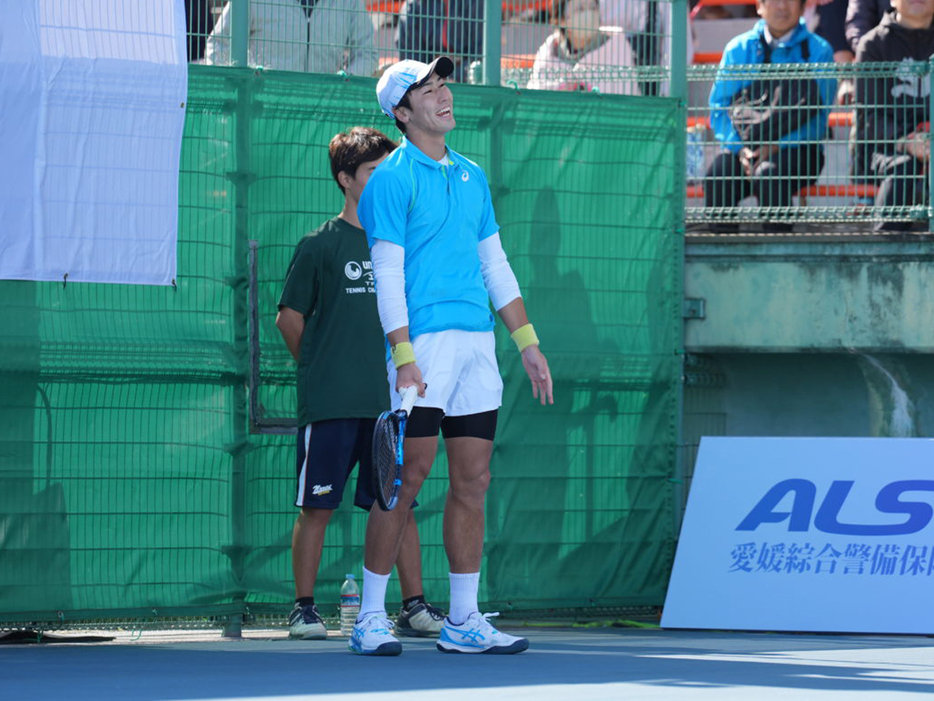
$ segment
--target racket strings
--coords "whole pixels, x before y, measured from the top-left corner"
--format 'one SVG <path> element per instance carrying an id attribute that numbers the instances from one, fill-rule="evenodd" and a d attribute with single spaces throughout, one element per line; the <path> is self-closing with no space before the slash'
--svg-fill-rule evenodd
<path id="1" fill-rule="evenodd" d="M 388 416 L 379 420 L 377 424 L 374 439 L 374 466 L 377 477 L 377 487 L 385 501 L 390 500 L 394 494 L 396 478 L 396 454 L 398 439 L 398 422 L 395 416 Z"/>

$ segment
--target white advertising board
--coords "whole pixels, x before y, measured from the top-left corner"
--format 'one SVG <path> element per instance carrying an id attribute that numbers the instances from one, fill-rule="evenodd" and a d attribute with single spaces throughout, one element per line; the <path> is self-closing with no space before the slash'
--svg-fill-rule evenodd
<path id="1" fill-rule="evenodd" d="M 934 440 L 885 438 L 716 438 L 702 438 L 663 614 L 662 628 L 934 634 Z"/>

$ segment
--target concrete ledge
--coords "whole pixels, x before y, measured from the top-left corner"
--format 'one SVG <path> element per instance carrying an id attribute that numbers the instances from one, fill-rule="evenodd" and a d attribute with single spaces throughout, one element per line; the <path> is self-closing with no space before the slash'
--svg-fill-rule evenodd
<path id="1" fill-rule="evenodd" d="M 685 297 L 704 300 L 702 317 L 685 320 L 685 348 L 690 352 L 734 352 L 850 351 L 928 353 L 934 351 L 934 248 L 931 234 L 829 233 L 813 234 L 757 235 L 692 235 L 686 239 Z"/>

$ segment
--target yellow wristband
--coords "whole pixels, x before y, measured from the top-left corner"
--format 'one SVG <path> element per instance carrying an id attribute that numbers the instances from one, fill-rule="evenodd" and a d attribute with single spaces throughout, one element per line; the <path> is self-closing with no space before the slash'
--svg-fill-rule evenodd
<path id="1" fill-rule="evenodd" d="M 403 365 L 416 362 L 413 347 L 411 342 L 401 342 L 391 347 L 391 355 L 394 365 L 397 369 Z"/>
<path id="2" fill-rule="evenodd" d="M 517 329 L 511 333 L 511 337 L 515 342 L 520 353 L 528 347 L 532 345 L 537 345 L 540 343 L 538 338 L 535 333 L 533 326 L 529 323 Z"/>

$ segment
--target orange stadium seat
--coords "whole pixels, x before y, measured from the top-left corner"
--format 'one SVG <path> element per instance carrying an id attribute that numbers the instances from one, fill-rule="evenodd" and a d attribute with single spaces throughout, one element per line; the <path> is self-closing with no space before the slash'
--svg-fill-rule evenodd
<path id="1" fill-rule="evenodd" d="M 504 68 L 532 68 L 534 64 L 535 55 L 531 54 L 517 54 L 513 55 L 503 56 L 501 60 L 501 66 Z"/>
<path id="2" fill-rule="evenodd" d="M 800 198 L 815 197 L 848 197 L 864 199 L 869 199 L 874 197 L 876 193 L 876 187 L 872 185 L 842 184 L 840 185 L 815 185 L 801 190 L 797 193 Z M 688 198 L 703 198 L 704 190 L 702 185 L 688 185 L 686 192 Z"/>
<path id="3" fill-rule="evenodd" d="M 504 14 L 514 14 L 525 11 L 542 11 L 546 9 L 551 5 L 550 0 L 533 0 L 535 1 L 517 2 L 504 1 L 502 4 Z M 368 11 L 373 12 L 398 14 L 403 4 L 402 0 L 368 0 L 366 4 Z"/>
<path id="4" fill-rule="evenodd" d="M 722 52 L 695 52 L 693 59 L 694 64 L 717 64 L 721 61 Z"/>
<path id="5" fill-rule="evenodd" d="M 536 1 L 516 2 L 503 1 L 502 6 L 504 14 L 514 14 L 525 11 L 531 10 L 536 12 L 543 11 L 549 8 L 551 4 L 551 0 L 534 0 Z"/>
<path id="6" fill-rule="evenodd" d="M 690 18 L 693 20 L 703 7 L 715 6 L 738 5 L 755 5 L 757 0 L 700 0 L 690 13 Z"/>
<path id="7" fill-rule="evenodd" d="M 402 1 L 382 0 L 369 0 L 367 3 L 367 9 L 371 12 L 398 14 L 403 3 Z"/>
<path id="8" fill-rule="evenodd" d="M 841 127 L 851 127 L 854 119 L 852 111 L 841 111 L 839 112 L 831 112 L 828 119 L 828 124 L 830 128 Z M 709 118 L 705 116 L 704 117 L 690 116 L 686 119 L 688 128 L 694 127 L 700 125 L 704 125 L 709 127 Z"/>

